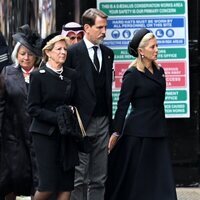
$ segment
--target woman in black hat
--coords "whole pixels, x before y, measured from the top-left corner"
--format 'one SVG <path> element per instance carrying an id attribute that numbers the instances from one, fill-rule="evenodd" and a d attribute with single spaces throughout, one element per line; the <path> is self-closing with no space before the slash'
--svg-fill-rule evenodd
<path id="1" fill-rule="evenodd" d="M 130 65 L 128 70 L 124 73 L 117 109 L 114 120 L 114 128 L 115 132 L 111 135 L 108 148 L 110 152 L 109 159 L 109 167 L 105 199 L 108 200 L 119 200 L 123 199 L 130 200 L 177 200 L 169 151 L 164 109 L 164 103 L 166 86 L 164 70 L 157 64 L 158 48 L 157 41 L 153 33 L 146 29 L 140 29 L 135 34 L 128 47 L 129 53 L 136 58 Z M 130 104 L 132 109 L 126 118 L 126 116 Z"/>
<path id="2" fill-rule="evenodd" d="M 75 95 L 76 75 L 75 71 L 71 69 L 62 67 L 67 57 L 67 48 L 69 45 L 69 38 L 61 35 L 52 34 L 43 41 L 43 57 L 44 65 L 38 70 L 31 73 L 30 82 L 30 88 L 28 98 L 28 111 L 33 118 L 30 128 L 30 131 L 33 137 L 34 148 L 36 155 L 38 171 L 39 183 L 37 190 L 34 196 L 34 200 L 47 200 L 54 194 L 58 200 L 70 200 L 70 193 L 74 187 L 74 179 L 75 167 L 78 163 L 78 153 L 76 145 L 72 137 L 61 134 L 58 124 L 58 115 L 57 108 L 64 105 L 73 105 L 73 100 Z"/>
<path id="3" fill-rule="evenodd" d="M 28 25 L 25 25 L 20 27 L 18 32 L 13 35 L 13 39 L 17 42 L 12 53 L 12 57 L 14 64 L 4 67 L 1 74 L 3 83 L 3 88 L 0 97 L 0 103 L 1 107 L 0 112 L 0 119 L 1 149 L 5 156 L 1 155 L 1 159 L 6 157 L 6 160 L 1 160 L 0 165 L 7 165 L 7 171 L 0 170 L 0 177 L 4 177 L 6 181 L 2 178 L 0 180 L 0 190 L 2 194 L 9 196 L 9 199 L 14 199 L 18 195 L 24 195 L 29 196 L 34 193 L 34 188 L 37 183 L 37 179 L 35 171 L 36 167 L 34 157 L 34 152 L 32 146 L 32 140 L 31 135 L 29 132 L 29 127 L 31 122 L 31 118 L 27 111 L 27 97 L 29 85 L 29 76 L 31 71 L 36 69 L 41 53 L 40 47 L 41 43 L 41 39 L 38 33 L 32 31 Z M 1 188 L 7 189 L 5 191 Z"/>

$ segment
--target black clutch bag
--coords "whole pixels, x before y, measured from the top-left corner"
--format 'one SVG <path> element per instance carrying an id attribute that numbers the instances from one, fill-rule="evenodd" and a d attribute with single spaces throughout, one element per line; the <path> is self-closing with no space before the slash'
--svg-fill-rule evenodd
<path id="1" fill-rule="evenodd" d="M 73 107 L 71 106 L 63 105 L 56 108 L 57 115 L 57 119 L 58 125 L 61 135 L 71 136 L 76 137 L 80 137 L 81 133 L 80 132 L 80 128 L 78 127 L 78 123 L 76 117 L 73 112 Z"/>
<path id="2" fill-rule="evenodd" d="M 74 139 L 77 145 L 79 151 L 86 153 L 87 153 L 91 152 L 92 148 L 92 138 L 88 137 L 86 134 L 86 132 L 83 126 L 83 124 L 78 111 L 76 107 L 75 107 L 64 105 L 57 107 L 56 111 L 57 113 L 57 119 L 58 125 L 61 135 L 70 136 L 72 136 Z"/>

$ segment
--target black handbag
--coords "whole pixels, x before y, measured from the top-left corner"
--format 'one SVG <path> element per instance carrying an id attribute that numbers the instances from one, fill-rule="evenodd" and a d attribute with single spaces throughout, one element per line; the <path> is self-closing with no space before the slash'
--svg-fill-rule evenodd
<path id="1" fill-rule="evenodd" d="M 57 115 L 57 119 L 58 125 L 61 135 L 71 136 L 76 137 L 80 137 L 81 134 L 80 131 L 76 117 L 73 112 L 73 106 L 63 105 L 56 108 Z"/>
<path id="2" fill-rule="evenodd" d="M 61 135 L 69 136 L 73 137 L 77 145 L 79 151 L 82 152 L 87 153 L 91 152 L 92 148 L 92 138 L 91 138 L 87 136 L 84 128 L 78 111 L 76 107 L 69 106 L 65 105 L 63 105 L 56 108 L 57 115 L 57 119 L 58 125 Z"/>

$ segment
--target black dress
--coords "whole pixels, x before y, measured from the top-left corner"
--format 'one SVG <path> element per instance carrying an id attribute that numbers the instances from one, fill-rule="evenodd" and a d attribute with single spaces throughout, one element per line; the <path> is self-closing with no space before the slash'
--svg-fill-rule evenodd
<path id="1" fill-rule="evenodd" d="M 154 74 L 152 74 L 147 70 L 143 72 L 138 71 L 134 66 L 126 71 L 124 76 L 117 109 L 114 122 L 115 130 L 116 131 L 122 134 L 118 142 L 109 155 L 108 177 L 106 184 L 105 200 L 119 200 L 123 199 L 130 200 L 177 200 L 170 157 L 166 127 L 164 113 L 164 108 L 163 104 L 165 95 L 165 83 L 164 72 L 162 68 L 158 69 L 154 66 Z M 125 120 L 125 118 L 128 107 L 131 102 L 132 110 Z"/>
<path id="2" fill-rule="evenodd" d="M 65 68 L 61 77 L 49 68 L 45 67 L 30 74 L 30 86 L 28 98 L 28 110 L 33 119 L 30 128 L 30 132 L 32 133 L 37 162 L 39 181 L 38 191 L 51 191 L 55 192 L 64 191 L 71 191 L 74 187 L 74 175 L 75 167 L 78 163 L 78 153 L 76 145 L 73 138 L 61 135 L 58 126 L 56 108 L 62 105 L 73 105 L 73 99 L 75 92 L 76 73 L 71 69 Z"/>

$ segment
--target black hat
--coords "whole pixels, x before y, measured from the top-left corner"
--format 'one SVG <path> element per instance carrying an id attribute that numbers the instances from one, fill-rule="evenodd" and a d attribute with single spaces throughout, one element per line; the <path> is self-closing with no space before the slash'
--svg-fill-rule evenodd
<path id="1" fill-rule="evenodd" d="M 60 35 L 60 32 L 55 32 L 53 33 L 52 33 L 46 37 L 46 38 L 42 40 L 41 49 L 41 50 L 46 46 L 47 42 L 54 38 L 55 36 Z"/>
<path id="2" fill-rule="evenodd" d="M 150 33 L 150 30 L 144 28 L 139 30 L 134 34 L 134 35 L 131 41 L 129 42 L 128 49 L 129 54 L 135 57 L 138 57 L 138 52 L 137 50 L 140 42 L 144 36 L 148 33 Z"/>
<path id="3" fill-rule="evenodd" d="M 28 24 L 22 25 L 24 26 L 19 27 L 19 31 L 15 34 L 12 36 L 15 41 L 20 43 L 27 48 L 33 53 L 37 56 L 41 56 L 42 55 L 41 48 L 41 44 L 42 40 L 39 34 L 38 33 L 31 30 Z"/>

